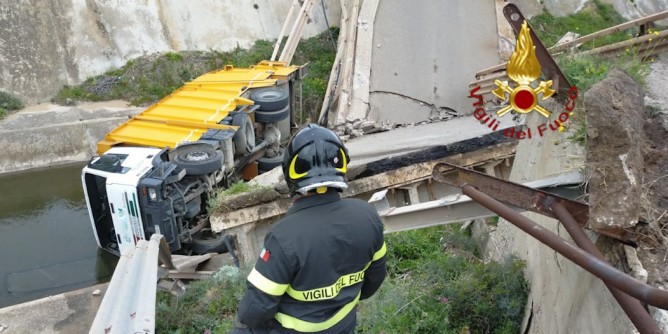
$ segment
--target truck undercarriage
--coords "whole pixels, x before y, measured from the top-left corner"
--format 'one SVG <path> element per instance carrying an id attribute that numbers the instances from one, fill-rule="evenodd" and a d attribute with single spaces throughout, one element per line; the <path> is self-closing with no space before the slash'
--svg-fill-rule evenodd
<path id="1" fill-rule="evenodd" d="M 237 257 L 233 254 L 234 242 L 229 236 L 212 232 L 209 223 L 208 203 L 215 196 L 219 187 L 225 188 L 235 181 L 257 175 L 257 170 L 266 171 L 281 164 L 281 138 L 288 139 L 293 126 L 294 82 L 304 75 L 304 67 L 288 66 L 282 63 L 263 62 L 248 69 L 235 69 L 229 66 L 222 70 L 206 74 L 194 80 L 109 133 L 98 145 L 99 157 L 93 157 L 81 173 L 92 226 L 99 246 L 119 257 L 126 248 L 133 248 L 139 240 L 147 240 L 154 232 L 164 235 L 171 252 L 186 254 L 197 254 L 230 252 L 237 263 Z"/>

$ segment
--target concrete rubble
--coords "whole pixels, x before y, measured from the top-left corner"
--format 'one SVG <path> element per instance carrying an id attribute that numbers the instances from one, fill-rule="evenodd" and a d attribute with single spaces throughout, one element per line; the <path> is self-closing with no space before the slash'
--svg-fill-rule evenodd
<path id="1" fill-rule="evenodd" d="M 644 140 L 643 121 L 644 106 L 642 89 L 628 74 L 619 70 L 614 70 L 602 81 L 598 83 L 585 93 L 585 104 L 587 120 L 587 167 L 590 178 L 589 182 L 590 224 L 595 230 L 623 229 L 635 226 L 640 215 L 640 198 L 642 185 L 644 164 L 642 150 L 642 144 Z"/>

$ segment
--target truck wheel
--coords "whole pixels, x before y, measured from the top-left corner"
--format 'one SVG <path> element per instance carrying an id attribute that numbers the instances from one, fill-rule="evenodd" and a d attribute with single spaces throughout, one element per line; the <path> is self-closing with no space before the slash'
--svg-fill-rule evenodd
<path id="1" fill-rule="evenodd" d="M 233 116 L 232 125 L 239 126 L 238 130 L 235 133 L 233 139 L 236 153 L 242 155 L 251 152 L 255 147 L 255 136 L 254 127 L 248 115 L 244 113 L 239 113 Z"/>
<path id="2" fill-rule="evenodd" d="M 173 162 L 178 166 L 182 168 L 186 171 L 186 175 L 198 176 L 208 174 L 221 169 L 223 162 L 223 157 L 221 153 L 210 148 L 197 145 L 192 147 L 186 146 L 178 148 Z"/>
<path id="3" fill-rule="evenodd" d="M 258 167 L 258 171 L 262 173 L 267 172 L 273 169 L 278 166 L 281 166 L 283 161 L 284 149 L 280 147 L 279 154 L 275 157 L 262 157 L 257 160 Z"/>
<path id="4" fill-rule="evenodd" d="M 285 119 L 289 116 L 289 106 L 285 106 L 282 110 L 270 111 L 259 110 L 255 111 L 255 118 L 256 122 L 263 123 L 276 123 L 281 121 Z"/>
<path id="5" fill-rule="evenodd" d="M 284 91 L 276 87 L 267 87 L 265 88 L 253 89 L 251 92 L 250 97 L 258 106 L 259 104 L 259 109 L 263 111 L 271 111 L 280 110 L 288 106 L 289 99 L 288 94 Z"/>

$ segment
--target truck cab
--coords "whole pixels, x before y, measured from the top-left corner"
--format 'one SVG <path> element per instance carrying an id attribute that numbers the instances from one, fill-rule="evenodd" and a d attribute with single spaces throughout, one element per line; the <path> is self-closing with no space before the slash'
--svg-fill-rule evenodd
<path id="1" fill-rule="evenodd" d="M 157 233 L 164 235 L 173 253 L 199 254 L 229 251 L 233 244 L 228 236 L 211 234 L 208 222 L 210 199 L 216 196 L 216 190 L 242 178 L 257 175 L 257 160 L 264 171 L 280 165 L 282 150 L 280 145 L 289 138 L 294 125 L 295 86 L 305 75 L 306 66 L 289 66 L 285 63 L 264 61 L 248 68 L 235 68 L 231 66 L 201 76 L 183 86 L 110 132 L 97 144 L 97 153 L 82 170 L 82 182 L 92 226 L 98 246 L 116 255 Z"/>

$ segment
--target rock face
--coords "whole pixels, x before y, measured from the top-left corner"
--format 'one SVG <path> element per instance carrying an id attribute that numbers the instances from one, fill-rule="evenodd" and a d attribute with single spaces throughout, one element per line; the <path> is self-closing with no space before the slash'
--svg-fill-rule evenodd
<path id="1" fill-rule="evenodd" d="M 589 184 L 590 224 L 594 229 L 627 228 L 636 225 L 640 212 L 640 200 L 644 165 L 642 149 L 644 140 L 643 123 L 644 115 L 643 90 L 626 72 L 615 70 L 610 72 L 607 78 L 592 87 L 585 95 L 585 102 L 587 121 L 587 165 L 590 178 Z"/>
<path id="2" fill-rule="evenodd" d="M 166 1 L 100 0 L 67 0 L 55 1 L 24 0 L 20 1 L 4 1 L 0 6 L 0 89 L 17 95 L 27 104 L 47 101 L 64 85 L 78 84 L 85 79 L 122 65 L 128 60 L 147 54 L 164 51 L 199 50 L 212 50 L 226 51 L 238 47 L 248 47 L 257 39 L 276 39 L 287 16 L 293 0 L 258 0 L 254 1 L 240 0 Z M 326 29 L 323 12 L 318 1 L 310 16 L 311 22 L 304 31 L 304 36 L 312 36 Z M 336 24 L 340 19 L 340 1 L 325 0 L 329 22 Z"/>

